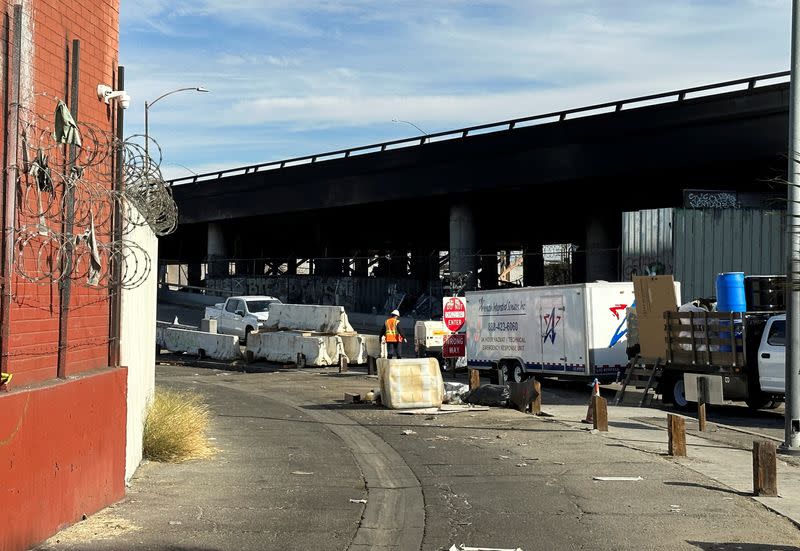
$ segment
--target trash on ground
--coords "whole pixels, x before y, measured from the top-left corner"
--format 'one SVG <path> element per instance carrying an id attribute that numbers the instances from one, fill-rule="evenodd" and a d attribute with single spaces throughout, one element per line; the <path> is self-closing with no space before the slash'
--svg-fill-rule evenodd
<path id="1" fill-rule="evenodd" d="M 460 546 L 452 545 L 448 551 L 522 551 L 522 548 L 496 548 L 474 547 L 469 547 L 462 544 Z"/>
<path id="2" fill-rule="evenodd" d="M 508 386 L 504 385 L 490 385 L 481 386 L 470 392 L 466 397 L 465 401 L 470 404 L 494 407 L 505 407 L 510 397 L 510 392 Z"/>
<path id="3" fill-rule="evenodd" d="M 401 434 L 406 435 L 412 435 L 417 434 L 416 432 L 410 429 L 405 429 L 407 430 L 403 430 Z"/>
<path id="4" fill-rule="evenodd" d="M 437 435 L 435 438 L 435 439 L 440 440 L 449 440 L 449 437 L 447 436 L 441 435 Z"/>
<path id="5" fill-rule="evenodd" d="M 439 408 L 434 407 L 430 408 L 406 409 L 397 411 L 398 414 L 407 415 L 430 415 L 449 414 L 467 412 L 489 411 L 489 408 L 485 406 L 459 405 L 453 404 L 444 404 Z"/>
<path id="6" fill-rule="evenodd" d="M 528 466 L 528 464 L 524 462 L 516 464 L 517 467 L 524 467 Z"/>
<path id="7" fill-rule="evenodd" d="M 505 455 L 501 455 L 497 458 L 502 460 L 509 459 L 510 457 Z"/>
<path id="8" fill-rule="evenodd" d="M 293 475 L 302 475 L 304 476 L 311 475 L 315 474 L 313 472 L 299 471 L 294 471 L 290 473 Z"/>
<path id="9" fill-rule="evenodd" d="M 444 382 L 444 397 L 443 402 L 447 404 L 461 404 L 469 393 L 469 385 L 465 383 L 453 382 Z"/>
<path id="10" fill-rule="evenodd" d="M 640 481 L 644 479 L 640 476 L 635 477 L 613 476 L 594 476 L 592 480 L 601 481 Z"/>
<path id="11" fill-rule="evenodd" d="M 169 521 L 169 525 L 182 525 L 182 522 L 180 521 Z"/>
<path id="12" fill-rule="evenodd" d="M 359 403 L 363 400 L 361 400 L 361 395 L 357 393 L 350 393 L 346 392 L 344 395 L 344 401 L 348 403 Z"/>
<path id="13" fill-rule="evenodd" d="M 368 500 L 364 499 L 352 499 L 352 498 L 348 500 L 351 503 L 355 503 L 366 504 Z"/>

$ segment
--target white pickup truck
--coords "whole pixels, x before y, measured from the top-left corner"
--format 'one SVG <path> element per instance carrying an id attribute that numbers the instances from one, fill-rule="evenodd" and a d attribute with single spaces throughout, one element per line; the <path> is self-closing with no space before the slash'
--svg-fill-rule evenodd
<path id="1" fill-rule="evenodd" d="M 228 298 L 224 303 L 218 303 L 213 307 L 206 307 L 205 312 L 205 318 L 217 320 L 217 332 L 239 336 L 241 344 L 246 344 L 247 337 L 251 331 L 257 330 L 263 327 L 269 316 L 269 308 L 271 304 L 282 302 L 278 299 L 270 296 L 236 296 Z"/>

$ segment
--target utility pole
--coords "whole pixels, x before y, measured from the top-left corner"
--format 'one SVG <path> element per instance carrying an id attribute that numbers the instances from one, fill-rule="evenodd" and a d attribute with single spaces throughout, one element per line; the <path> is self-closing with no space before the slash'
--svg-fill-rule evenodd
<path id="1" fill-rule="evenodd" d="M 788 234 L 789 254 L 787 281 L 787 339 L 785 385 L 785 439 L 780 452 L 800 456 L 800 175 L 798 171 L 800 159 L 800 58 L 800 0 L 793 0 L 792 4 L 791 65 L 789 111 L 788 190 L 788 218 L 786 226 Z"/>

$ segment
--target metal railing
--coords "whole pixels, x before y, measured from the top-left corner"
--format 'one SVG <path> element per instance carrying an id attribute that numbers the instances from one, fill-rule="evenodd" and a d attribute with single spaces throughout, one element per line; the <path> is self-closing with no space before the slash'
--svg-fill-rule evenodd
<path id="1" fill-rule="evenodd" d="M 789 71 L 782 71 L 717 83 L 625 99 L 519 118 L 433 133 L 417 137 L 399 139 L 390 141 L 258 164 L 239 167 L 173 179 L 168 182 L 173 185 L 220 179 L 224 177 L 254 173 L 264 170 L 278 169 L 330 160 L 348 158 L 356 154 L 383 152 L 391 147 L 400 146 L 421 146 L 436 138 L 457 139 L 465 138 L 479 131 L 495 129 L 491 132 L 504 132 L 511 131 L 524 124 L 549 119 L 556 123 L 565 121 L 572 115 L 613 108 L 613 112 L 620 112 L 626 107 L 636 108 L 636 104 L 672 98 L 675 103 L 686 101 L 691 94 L 742 85 L 746 85 L 745 91 L 753 90 L 765 81 L 791 76 Z M 648 107 L 641 104 L 638 108 Z"/>

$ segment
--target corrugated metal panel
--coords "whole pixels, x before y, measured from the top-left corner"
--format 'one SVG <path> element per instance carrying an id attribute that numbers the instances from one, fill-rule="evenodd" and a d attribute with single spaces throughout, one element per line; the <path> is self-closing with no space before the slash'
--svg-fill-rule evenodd
<path id="1" fill-rule="evenodd" d="M 673 273 L 676 279 L 681 282 L 683 299 L 716 296 L 715 277 L 719 272 L 741 271 L 748 275 L 785 273 L 786 246 L 782 211 L 718 209 L 675 209 L 673 216 L 674 268 Z"/>
<path id="2" fill-rule="evenodd" d="M 719 272 L 740 271 L 754 275 L 785 274 L 786 245 L 784 220 L 785 212 L 749 209 L 657 209 L 623 213 L 622 253 L 623 257 L 623 279 L 628 280 L 634 275 L 650 273 L 672 273 L 682 286 L 682 299 L 687 300 L 699 297 L 716 296 L 715 277 Z"/>
<path id="3" fill-rule="evenodd" d="M 628 280 L 635 275 L 657 274 L 672 273 L 673 246 L 672 241 L 672 209 L 657 209 L 623 213 L 622 226 L 623 235 L 622 244 L 623 280 Z"/>

